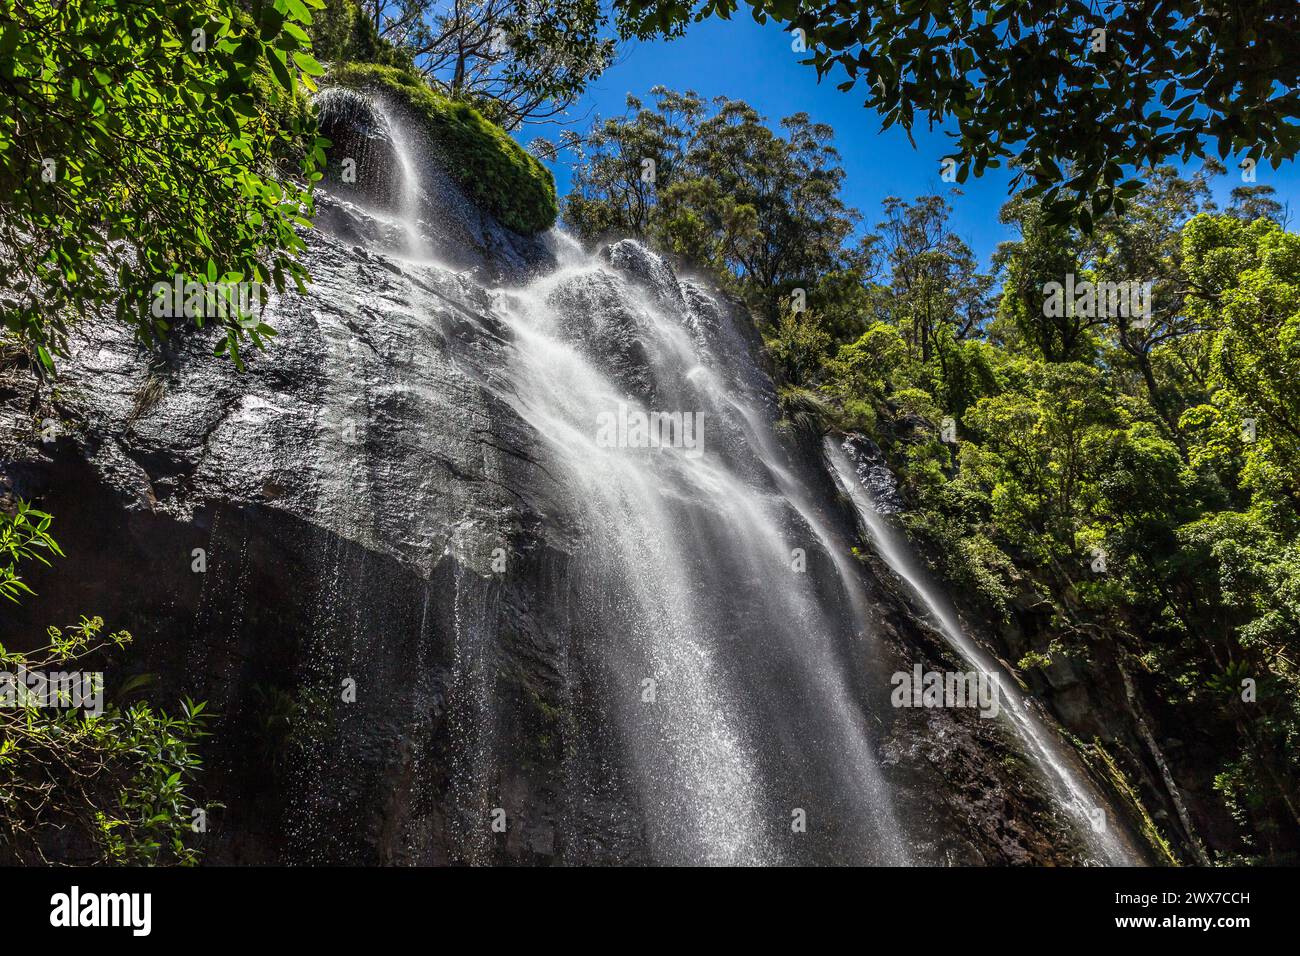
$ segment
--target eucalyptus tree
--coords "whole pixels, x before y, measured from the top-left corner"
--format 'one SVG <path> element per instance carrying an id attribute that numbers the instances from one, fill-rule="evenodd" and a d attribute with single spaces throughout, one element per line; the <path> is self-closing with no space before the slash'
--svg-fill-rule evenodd
<path id="1" fill-rule="evenodd" d="M 746 102 L 720 97 L 707 104 L 694 92 L 679 94 L 660 87 L 651 92 L 656 101 L 649 107 L 633 97 L 626 115 L 597 122 L 588 134 L 572 141 L 580 151 L 571 194 L 563 211 L 567 223 L 587 239 L 620 233 L 644 235 L 668 252 L 719 275 L 732 290 L 747 298 L 761 319 L 774 323 L 787 304 L 799 308 L 817 303 L 817 290 L 845 289 L 844 283 L 830 281 L 848 271 L 866 271 L 871 258 L 870 246 L 851 242 L 861 217 L 840 196 L 844 175 L 831 128 L 800 113 L 784 118 L 776 131 Z"/>
<path id="2" fill-rule="evenodd" d="M 570 108 L 592 81 L 614 62 L 617 45 L 599 0 L 365 0 L 364 8 L 379 36 L 403 52 L 437 89 L 473 103 L 484 114 L 509 131 L 526 124 L 565 122 Z"/>
<path id="3" fill-rule="evenodd" d="M 927 195 L 911 203 L 889 196 L 883 202 L 885 218 L 876 228 L 881 237 L 881 250 L 891 273 L 891 295 L 885 300 L 889 320 L 901 329 L 920 362 L 929 362 L 937 353 L 942 360 L 938 344 L 945 333 L 960 341 L 980 332 L 989 315 L 992 278 L 980 272 L 973 251 L 949 226 L 950 206 L 938 195 Z"/>
<path id="4" fill-rule="evenodd" d="M 564 217 L 569 226 L 586 239 L 618 235 L 644 235 L 649 231 L 651 215 L 658 205 L 660 194 L 675 185 L 690 142 L 708 106 L 694 91 L 678 93 L 657 85 L 650 92 L 654 102 L 649 106 L 641 98 L 628 94 L 625 114 L 618 117 L 596 118 L 587 133 L 565 136 L 565 145 L 576 155 L 570 193 L 565 201 Z"/>

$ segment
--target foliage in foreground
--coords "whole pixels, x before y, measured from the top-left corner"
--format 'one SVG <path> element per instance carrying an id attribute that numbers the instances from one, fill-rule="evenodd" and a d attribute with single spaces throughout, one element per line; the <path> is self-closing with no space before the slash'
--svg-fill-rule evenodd
<path id="1" fill-rule="evenodd" d="M 25 653 L 0 647 L 0 863 L 92 862 L 153 865 L 197 863 L 194 781 L 201 766 L 195 744 L 207 734 L 205 704 L 184 700 L 174 717 L 140 700 L 123 704 L 104 700 L 102 678 L 78 669 L 130 644 L 131 635 L 123 630 L 106 635 L 102 618 L 84 618 L 67 629 L 48 627 L 44 646 Z M 11 599 L 29 591 L 18 572 L 19 562 L 61 552 L 48 532 L 50 517 L 19 502 L 14 516 L 0 511 L 0 594 Z M 130 680 L 117 689 L 119 697 L 134 690 Z"/>
<path id="2" fill-rule="evenodd" d="M 35 352 L 50 371 L 74 320 L 112 312 L 146 343 L 155 342 L 177 323 L 146 308 L 155 281 L 171 282 L 176 274 L 212 282 L 302 283 L 308 275 L 296 256 L 304 246 L 294 227 L 310 225 L 310 186 L 324 157 L 310 117 L 295 95 L 322 71 L 310 53 L 310 12 L 301 0 L 253 3 L 251 16 L 235 0 L 201 0 L 183 5 L 150 0 L 126 4 L 89 0 L 17 2 L 0 0 L 0 90 L 7 108 L 0 112 L 0 320 L 5 331 Z M 220 350 L 239 360 L 239 346 L 249 338 L 257 346 L 270 331 L 254 316 L 232 309 L 221 318 L 226 335 Z M 296 180 L 277 167 L 286 161 L 298 164 Z"/>
<path id="3" fill-rule="evenodd" d="M 440 152 L 442 167 L 454 177 L 472 200 L 506 227 L 529 235 L 552 227 L 558 214 L 555 184 L 550 172 L 507 134 L 468 104 L 448 99 L 430 89 L 419 74 L 384 65 L 347 63 L 334 66 L 323 82 L 390 96 L 414 118 Z"/>

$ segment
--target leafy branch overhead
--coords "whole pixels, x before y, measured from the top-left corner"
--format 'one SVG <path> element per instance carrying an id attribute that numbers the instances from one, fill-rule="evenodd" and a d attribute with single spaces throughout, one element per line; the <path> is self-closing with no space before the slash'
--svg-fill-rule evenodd
<path id="1" fill-rule="evenodd" d="M 148 343 L 165 335 L 172 325 L 145 308 L 151 285 L 183 273 L 203 280 L 303 285 L 307 270 L 296 259 L 304 244 L 295 229 L 310 225 L 312 184 L 325 160 L 303 91 L 315 89 L 310 77 L 321 74 L 306 29 L 323 0 L 258 0 L 247 7 L 225 0 L 177 4 L 75 0 L 64 3 L 0 1 L 0 91 L 7 107 L 0 113 L 0 318 L 6 331 L 35 351 L 48 369 L 64 347 L 72 320 L 111 311 Z M 270 330 L 246 313 L 222 316 L 226 335 L 219 350 L 235 358 L 245 339 L 259 345 Z"/>
<path id="2" fill-rule="evenodd" d="M 1027 0 L 910 0 L 902 2 L 817 2 L 813 0 L 748 0 L 756 21 L 776 20 L 803 34 L 808 63 L 846 89 L 866 91 L 865 105 L 910 132 L 921 116 L 931 125 L 952 123 L 958 182 L 1004 164 L 1019 167 L 1013 184 L 1040 198 L 1053 221 L 1073 219 L 1086 230 L 1108 208 L 1121 210 L 1146 179 L 1146 169 L 1216 151 L 1221 159 L 1235 153 L 1276 167 L 1300 151 L 1300 59 L 1293 48 L 1300 29 L 1300 7 L 1291 0 L 1154 0 L 1140 3 Z M 734 0 L 618 0 L 620 28 L 629 36 L 679 35 L 688 23 L 715 16 L 729 19 L 739 4 Z"/>

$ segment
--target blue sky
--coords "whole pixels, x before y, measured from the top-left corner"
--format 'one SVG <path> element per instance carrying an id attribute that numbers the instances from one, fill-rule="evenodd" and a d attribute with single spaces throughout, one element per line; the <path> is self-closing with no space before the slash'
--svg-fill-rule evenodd
<path id="1" fill-rule="evenodd" d="M 919 124 L 914 130 L 915 150 L 900 127 L 881 132 L 879 115 L 862 107 L 865 91 L 839 92 L 834 74 L 818 84 L 815 69 L 798 62 L 804 55 L 790 50 L 790 37 L 772 22 L 762 27 L 740 12 L 732 21 L 712 20 L 690 26 L 685 37 L 675 40 L 624 44 L 619 62 L 599 79 L 576 106 L 573 114 L 622 115 L 628 92 L 644 97 L 658 83 L 678 90 L 693 89 L 706 97 L 723 95 L 746 100 L 772 121 L 801 110 L 834 128 L 847 176 L 844 191 L 846 201 L 864 213 L 868 227 L 878 220 L 881 199 L 892 194 L 908 199 L 939 190 L 949 195 L 955 229 L 985 264 L 999 241 L 1010 237 L 996 217 L 1005 198 L 1010 177 L 1005 170 L 992 170 L 959 186 L 941 182 L 939 164 L 952 142 L 939 130 L 931 132 Z M 1278 199 L 1300 211 L 1300 173 L 1293 162 L 1275 172 L 1266 163 L 1257 170 L 1257 183 L 1274 185 Z M 1230 172 L 1215 183 L 1215 198 L 1222 206 L 1240 180 L 1231 157 L 1226 163 Z M 564 156 L 552 166 L 561 194 L 567 192 L 570 172 Z"/>

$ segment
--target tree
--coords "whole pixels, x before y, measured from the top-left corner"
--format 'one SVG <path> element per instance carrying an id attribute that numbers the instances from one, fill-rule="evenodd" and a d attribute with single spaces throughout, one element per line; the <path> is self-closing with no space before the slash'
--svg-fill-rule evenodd
<path id="1" fill-rule="evenodd" d="M 989 476 L 993 509 L 1004 530 L 1020 543 L 1034 547 L 1044 556 L 1072 552 L 1079 546 L 1078 535 L 1085 523 L 1083 508 L 1098 469 L 1108 458 L 1104 451 L 1113 445 L 1117 411 L 1097 370 L 1081 363 L 1038 364 L 1027 369 L 1028 387 L 981 399 L 966 414 L 964 420 L 981 442 L 982 457 L 975 469 Z"/>
<path id="2" fill-rule="evenodd" d="M 1290 502 L 1292 514 L 1300 512 L 1300 236 L 1285 232 L 1273 221 L 1264 217 L 1248 223 L 1234 217 L 1199 215 L 1189 222 L 1183 234 L 1189 284 L 1199 293 L 1187 305 L 1193 320 L 1212 330 L 1208 353 L 1214 418 L 1222 418 L 1229 432 L 1242 434 L 1243 480 L 1264 501 L 1279 498 Z"/>
<path id="3" fill-rule="evenodd" d="M 1259 218 L 1268 218 L 1283 225 L 1284 206 L 1272 197 L 1276 194 L 1275 188 L 1267 185 L 1236 186 L 1231 193 L 1231 202 L 1227 210 L 1228 214 L 1249 222 Z"/>
<path id="4" fill-rule="evenodd" d="M 304 246 L 294 226 L 310 226 L 310 185 L 325 157 L 305 110 L 294 109 L 293 96 L 322 70 L 310 54 L 305 25 L 311 18 L 300 0 L 277 0 L 249 17 L 228 0 L 206 0 L 182 6 L 150 0 L 115 5 L 88 0 L 25 3 L 0 0 L 0 85 L 7 107 L 0 115 L 0 311 L 6 330 L 36 352 L 48 370 L 64 345 L 71 320 L 109 309 L 151 343 L 175 324 L 146 310 L 152 284 L 183 274 L 210 282 L 302 283 L 308 273 L 295 257 Z M 247 309 L 218 309 L 226 335 L 221 349 L 239 362 L 239 346 L 248 337 L 258 346 L 270 330 Z M 268 165 L 301 147 L 299 180 L 267 175 Z"/>
<path id="5" fill-rule="evenodd" d="M 920 115 L 932 124 L 955 121 L 953 156 L 959 164 L 958 181 L 1018 158 L 1017 186 L 1029 178 L 1028 195 L 1039 196 L 1053 223 L 1074 217 L 1084 229 L 1114 205 L 1121 210 L 1143 181 L 1141 170 L 1216 148 L 1221 159 L 1239 150 L 1277 166 L 1300 151 L 1300 61 L 1292 49 L 1300 23 L 1300 10 L 1291 0 L 1256 0 L 1249 2 L 1086 3 L 1081 0 L 924 0 L 903 4 L 873 0 L 846 3 L 823 0 L 748 0 L 759 23 L 772 19 L 799 33 L 820 76 L 841 73 L 843 91 L 861 84 L 867 91 L 866 106 L 909 132 Z M 732 16 L 738 0 L 619 0 L 620 27 L 628 36 L 676 35 L 693 20 Z"/>
<path id="6" fill-rule="evenodd" d="M 845 246 L 860 217 L 839 196 L 844 173 L 832 142 L 833 130 L 801 113 L 782 119 L 780 135 L 767 127 L 762 116 L 745 102 L 719 97 L 707 108 L 695 93 L 678 94 L 657 87 L 655 109 L 646 109 L 638 99 L 629 99 L 630 115 L 597 123 L 582 144 L 583 151 L 563 216 L 581 236 L 591 239 L 618 232 L 645 235 L 661 247 L 720 274 L 731 289 L 746 297 L 762 321 L 775 323 L 793 295 L 808 301 L 815 286 L 836 272 L 869 268 L 870 246 Z"/>
<path id="7" fill-rule="evenodd" d="M 883 201 L 885 220 L 878 228 L 882 238 L 882 252 L 892 272 L 892 292 L 887 305 L 890 318 L 902 331 L 919 359 L 925 364 L 936 354 L 942 328 L 946 328 L 953 338 L 961 340 L 980 330 L 989 315 L 987 298 L 993 279 L 979 273 L 975 257 L 968 246 L 948 228 L 951 209 L 942 197 L 930 194 L 911 204 L 892 196 Z"/>
<path id="8" fill-rule="evenodd" d="M 1102 324 L 1102 318 L 1069 307 L 1059 310 L 1047 309 L 1046 282 L 1064 283 L 1067 274 L 1083 277 L 1081 263 L 1086 261 L 1087 253 L 1078 230 L 1052 221 L 1044 212 L 1040 201 L 1027 198 L 1021 194 L 1008 201 L 1000 212 L 1000 221 L 1014 226 L 1019 234 L 1017 239 L 1001 244 L 997 257 L 1004 274 L 999 312 L 1003 325 L 1013 325 L 1021 340 L 1049 363 L 1092 358 L 1096 343 L 1091 331 Z"/>
<path id="9" fill-rule="evenodd" d="M 650 91 L 656 102 L 648 109 L 640 98 L 628 95 L 626 115 L 602 120 L 597 116 L 586 136 L 566 136 L 567 145 L 577 153 L 570 191 L 564 202 L 564 220 L 578 235 L 589 240 L 619 235 L 647 235 L 660 192 L 672 187 L 691 140 L 707 107 L 696 92 L 676 93 L 658 85 Z"/>
<path id="10" fill-rule="evenodd" d="M 796 388 L 804 388 L 813 384 L 831 344 L 831 338 L 822 326 L 819 316 L 815 311 L 786 309 L 780 315 L 773 329 L 773 335 L 765 340 L 765 345 L 781 381 Z"/>
<path id="11" fill-rule="evenodd" d="M 887 382 L 894 378 L 898 369 L 908 359 L 908 347 L 896 327 L 884 322 L 874 322 L 854 341 L 840 346 L 835 355 L 826 365 L 835 390 L 845 396 L 861 396 L 871 399 L 883 397 Z"/>
<path id="12" fill-rule="evenodd" d="M 1184 178 L 1169 166 L 1150 171 L 1146 183 L 1122 212 L 1113 210 L 1098 221 L 1086 253 L 1091 276 L 1099 281 L 1151 283 L 1150 312 L 1143 317 L 1122 312 L 1102 317 L 1110 339 L 1137 370 L 1151 404 L 1172 437 L 1179 440 L 1175 397 L 1169 394 L 1172 383 L 1160 381 L 1156 365 L 1159 353 L 1204 330 L 1204 316 L 1192 313 L 1184 306 L 1190 290 L 1185 285 L 1182 258 L 1183 224 L 1204 209 L 1212 209 L 1207 174 L 1222 172 L 1222 167 L 1212 161 L 1190 178 Z"/>
<path id="13" fill-rule="evenodd" d="M 763 316 L 770 320 L 778 313 L 782 301 L 795 287 L 810 287 L 820 275 L 846 264 L 843 247 L 860 216 L 845 206 L 838 193 L 845 174 L 831 141 L 834 133 L 827 125 L 812 123 L 806 113 L 797 113 L 780 121 L 784 138 L 768 130 L 759 114 L 742 101 L 716 99 L 716 112 L 702 124 L 685 162 L 690 175 L 718 182 L 722 193 L 738 205 L 754 209 L 753 232 L 741 237 L 728 264 L 734 276 L 747 279 L 760 293 L 758 301 Z"/>
<path id="14" fill-rule="evenodd" d="M 603 36 L 608 19 L 596 0 L 364 0 L 378 35 L 404 52 L 435 87 L 446 94 L 469 101 L 490 119 L 511 131 L 526 123 L 558 122 L 592 81 L 613 63 L 617 48 L 613 37 Z"/>
<path id="15" fill-rule="evenodd" d="M 402 68 L 411 68 L 410 55 L 407 49 L 382 37 L 372 17 L 372 13 L 350 0 L 324 0 L 324 6 L 315 13 L 310 31 L 314 53 L 323 63 L 336 62 L 356 62 Z"/>

